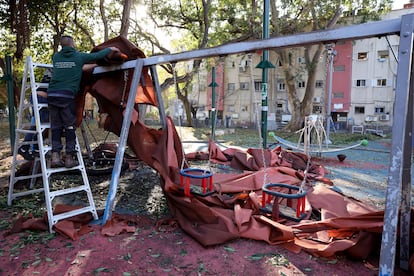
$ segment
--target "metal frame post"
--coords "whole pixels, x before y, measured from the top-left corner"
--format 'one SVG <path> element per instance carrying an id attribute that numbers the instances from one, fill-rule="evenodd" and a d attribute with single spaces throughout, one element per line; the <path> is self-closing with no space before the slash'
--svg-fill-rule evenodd
<path id="1" fill-rule="evenodd" d="M 166 115 L 161 93 L 162 91 L 160 86 L 157 72 L 156 65 L 152 65 L 151 67 L 150 65 L 150 70 L 153 82 L 154 87 L 156 92 L 156 96 L 157 100 L 160 119 L 163 129 L 167 126 L 166 119 Z"/>
<path id="2" fill-rule="evenodd" d="M 11 56 L 7 55 L 5 58 L 6 66 L 6 75 L 8 96 L 9 121 L 9 125 L 10 139 L 11 145 L 14 145 L 15 141 L 15 119 L 14 98 L 13 80 L 12 67 L 12 61 Z"/>
<path id="3" fill-rule="evenodd" d="M 121 131 L 118 148 L 116 154 L 113 172 L 112 173 L 111 180 L 102 223 L 105 224 L 107 220 L 111 218 L 118 184 L 126 145 L 130 126 L 131 124 L 132 112 L 134 107 L 137 90 L 139 85 L 143 67 L 143 59 L 137 59 L 133 77 L 132 82 L 129 93 Z"/>
<path id="4" fill-rule="evenodd" d="M 405 169 L 409 164 L 411 168 L 411 158 L 407 158 L 404 152 L 408 150 L 411 154 L 412 140 L 408 138 L 411 136 L 413 115 L 412 108 L 412 91 L 409 86 L 411 75 L 413 44 L 414 14 L 410 14 L 402 17 L 401 25 L 399 57 L 396 86 L 394 113 L 394 120 L 392 128 L 392 141 L 386 198 L 386 202 L 381 246 L 379 275 L 393 275 L 395 263 L 397 233 L 399 212 L 401 200 L 401 190 L 405 194 L 410 190 L 411 182 L 409 171 Z M 401 237 L 402 244 L 400 246 L 408 251 L 400 257 L 404 257 L 409 251 L 408 229 L 403 230 L 403 227 L 401 231 L 407 231 L 407 237 Z M 405 220 L 400 222 L 410 228 L 409 218 L 411 213 L 407 214 L 402 213 L 401 216 Z M 408 206 L 410 205 L 410 200 L 403 203 Z M 402 264 L 409 261 L 408 260 L 401 260 Z M 402 208 L 403 213 L 407 207 Z M 407 195 L 410 197 L 411 193 Z"/>

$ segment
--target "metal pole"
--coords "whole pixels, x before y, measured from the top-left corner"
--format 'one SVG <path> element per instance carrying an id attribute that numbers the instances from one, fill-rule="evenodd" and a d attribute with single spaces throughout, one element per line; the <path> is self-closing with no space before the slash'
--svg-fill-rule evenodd
<path id="1" fill-rule="evenodd" d="M 13 80 L 11 56 L 7 56 L 5 57 L 6 67 L 6 75 L 8 96 L 9 121 L 9 125 L 10 139 L 11 145 L 14 145 L 15 141 L 15 116 L 14 101 Z"/>
<path id="2" fill-rule="evenodd" d="M 264 50 L 262 54 L 262 66 L 259 67 L 262 68 L 262 104 L 261 121 L 261 125 L 263 148 L 267 148 L 267 123 L 268 101 L 268 73 L 269 63 L 268 58 L 269 60 L 269 54 L 268 50 Z M 264 0 L 263 23 L 263 39 L 269 38 L 269 14 L 270 0 Z"/>
<path id="3" fill-rule="evenodd" d="M 154 65 L 150 67 L 150 70 L 154 86 L 156 93 L 157 100 L 160 119 L 162 126 L 163 129 L 166 129 L 167 125 L 166 119 L 166 115 L 162 97 L 162 93 L 161 88 L 159 82 L 156 66 L 157 65 Z"/>
<path id="4" fill-rule="evenodd" d="M 110 185 L 102 222 L 103 226 L 107 221 L 109 219 L 111 219 L 113 209 L 115 201 L 115 198 L 123 161 L 125 149 L 127 141 L 129 130 L 131 123 L 132 113 L 135 102 L 136 93 L 138 88 L 143 66 L 143 60 L 137 58 L 132 81 L 128 97 L 127 105 L 125 110 L 120 137 L 118 148 L 115 159 L 114 168 L 112 173 Z"/>
<path id="5" fill-rule="evenodd" d="M 414 91 L 410 90 L 410 81 L 412 73 L 413 54 L 414 44 L 413 40 L 414 18 L 414 14 L 411 14 L 402 16 L 400 43 L 395 96 L 394 113 L 393 111 L 394 121 L 392 127 L 392 141 L 390 159 L 390 165 L 388 175 L 388 180 L 384 214 L 384 221 L 382 237 L 379 270 L 379 275 L 394 275 L 397 239 L 398 220 L 400 208 L 402 212 L 406 212 L 410 205 L 401 206 L 402 196 L 406 205 L 411 201 L 406 202 L 406 198 L 411 196 L 411 192 L 408 186 L 410 183 L 406 169 L 411 161 L 411 157 L 407 159 L 405 152 L 410 148 L 406 143 L 412 143 L 409 132 L 411 131 L 412 115 L 413 117 L 410 99 L 412 101 Z M 400 221 L 400 225 L 407 224 L 401 230 L 408 234 L 410 213 L 401 213 L 401 218 L 405 221 Z M 401 249 L 405 249 L 409 252 L 409 238 L 401 238 Z M 401 263 L 404 267 L 408 267 L 408 254 L 400 256 L 403 258 Z M 406 195 L 409 191 L 410 195 Z"/>
<path id="6" fill-rule="evenodd" d="M 215 71 L 215 67 L 213 65 L 212 70 L 212 81 L 209 85 L 209 87 L 212 87 L 212 95 L 211 114 L 211 135 L 213 142 L 215 139 L 215 127 L 216 121 L 215 123 L 216 113 L 216 96 L 215 87 L 219 86 L 218 85 L 215 81 L 215 77 L 216 73 Z"/>
<path id="7" fill-rule="evenodd" d="M 330 138 L 330 134 L 331 120 L 332 122 L 331 115 L 331 111 L 332 93 L 333 73 L 333 61 L 335 54 L 336 56 L 336 51 L 332 49 L 332 45 L 328 45 L 327 48 L 328 52 L 329 66 L 329 78 L 328 95 L 327 112 L 327 116 L 326 121 L 327 119 L 326 132 L 326 145 L 331 144 Z"/>

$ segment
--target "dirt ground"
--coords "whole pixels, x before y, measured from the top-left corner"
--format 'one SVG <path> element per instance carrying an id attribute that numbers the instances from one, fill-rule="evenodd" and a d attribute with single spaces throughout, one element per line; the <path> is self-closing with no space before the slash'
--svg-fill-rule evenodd
<path id="1" fill-rule="evenodd" d="M 39 217 L 44 211 L 44 199 L 42 194 L 28 197 L 14 202 L 12 207 L 7 206 L 8 180 L 11 166 L 10 143 L 4 139 L 0 145 L 0 275 L 187 275 L 378 275 L 378 256 L 373 256 L 366 260 L 353 260 L 345 255 L 339 255 L 332 259 L 326 259 L 315 257 L 305 252 L 293 253 L 280 246 L 269 245 L 259 241 L 240 239 L 218 246 L 204 247 L 181 230 L 171 217 L 160 187 L 158 174 L 152 169 L 138 161 L 121 175 L 117 192 L 115 212 L 135 217 L 131 232 L 108 237 L 101 233 L 101 225 L 91 225 L 90 232 L 75 241 L 58 234 L 51 234 L 46 231 L 27 231 L 10 235 L 5 235 L 19 215 L 32 214 Z M 332 179 L 339 189 L 357 198 L 362 198 L 380 208 L 384 206 L 387 165 L 386 155 L 387 141 L 376 145 L 381 148 L 374 154 L 370 152 L 347 152 L 347 159 L 340 163 L 332 156 L 322 157 Z M 111 175 L 107 174 L 89 177 L 97 209 L 104 209 Z M 55 181 L 76 181 L 77 175 L 59 176 Z M 70 198 L 61 203 L 76 204 L 77 198 Z M 409 275 L 397 268 L 395 275 Z"/>

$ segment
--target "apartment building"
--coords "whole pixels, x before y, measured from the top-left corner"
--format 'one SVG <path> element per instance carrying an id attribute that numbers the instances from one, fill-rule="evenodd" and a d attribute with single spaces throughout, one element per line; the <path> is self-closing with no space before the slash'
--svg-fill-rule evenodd
<path id="1" fill-rule="evenodd" d="M 330 109 L 333 126 L 337 129 L 352 129 L 352 126 L 363 126 L 370 129 L 388 128 L 392 125 L 395 87 L 398 58 L 399 36 L 394 36 L 383 37 L 349 41 L 340 41 L 327 46 L 318 63 L 315 83 L 307 84 L 307 73 L 304 67 L 303 49 L 297 48 L 289 50 L 292 56 L 290 65 L 296 67 L 295 82 L 299 98 L 303 97 L 307 85 L 313 85 L 314 95 L 312 112 L 326 115 Z M 255 67 L 261 61 L 261 53 L 253 53 L 228 56 L 205 68 L 193 86 L 193 101 L 197 101 L 198 111 L 197 116 L 201 121 L 210 116 L 212 93 L 213 89 L 210 85 L 212 81 L 211 66 L 215 66 L 215 76 L 216 110 L 218 125 L 226 126 L 252 127 L 261 120 L 262 86 L 262 70 Z M 273 51 L 269 51 L 269 60 L 275 67 L 268 70 L 268 130 L 276 129 L 284 125 L 289 119 L 292 108 L 289 104 L 286 85 L 279 58 Z M 405 14 L 413 13 L 414 9 L 408 5 L 403 9 L 392 11 L 383 17 L 384 20 L 400 17 Z M 332 86 L 328 85 L 332 73 Z M 332 54 L 332 65 L 329 58 Z M 329 101 L 331 105 L 329 110 L 328 105 Z M 202 81 L 205 77 L 206 82 Z"/>

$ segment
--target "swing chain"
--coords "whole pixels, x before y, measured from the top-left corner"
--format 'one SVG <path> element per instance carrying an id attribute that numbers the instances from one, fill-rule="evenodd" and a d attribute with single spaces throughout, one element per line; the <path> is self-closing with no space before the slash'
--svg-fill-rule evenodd
<path id="1" fill-rule="evenodd" d="M 263 165 L 263 170 L 264 174 L 263 181 L 263 187 L 267 184 L 268 180 L 267 167 L 265 155 L 265 150 L 263 144 L 263 140 L 261 126 L 259 121 L 258 106 L 256 103 L 257 101 L 257 97 L 255 91 L 251 91 L 253 94 L 254 99 L 253 106 L 255 110 L 255 122 L 256 122 L 259 135 L 259 140 L 261 147 L 261 154 Z M 254 84 L 253 73 L 252 54 L 248 54 L 249 64 L 251 86 L 253 90 L 255 86 Z"/>
<path id="2" fill-rule="evenodd" d="M 175 62 L 173 63 L 171 63 L 172 72 L 173 76 L 173 81 L 176 94 L 178 100 L 179 93 L 178 92 L 179 87 L 178 87 L 176 70 L 175 68 L 176 64 Z M 184 165 L 187 164 L 188 166 L 185 156 L 184 148 L 182 146 L 182 154 L 183 156 L 181 164 L 181 170 L 185 169 L 184 168 Z M 181 119 L 179 116 L 178 120 L 179 130 L 179 135 L 181 138 L 183 137 L 182 132 Z"/>
<path id="3" fill-rule="evenodd" d="M 318 121 L 314 122 L 311 117 L 312 116 L 306 116 L 304 126 L 301 132 L 301 137 L 303 134 L 304 148 L 304 152 L 307 158 L 307 162 L 306 167 L 304 171 L 304 176 L 299 189 L 298 193 L 303 193 L 304 191 L 305 186 L 310 166 L 311 160 L 310 152 L 308 149 L 309 145 L 310 147 L 311 135 L 312 129 L 315 128 L 315 123 Z"/>
<path id="4" fill-rule="evenodd" d="M 120 108 L 123 108 L 125 99 L 127 85 L 129 72 L 127 71 L 129 70 L 124 70 L 124 81 L 122 93 L 120 104 Z"/>

